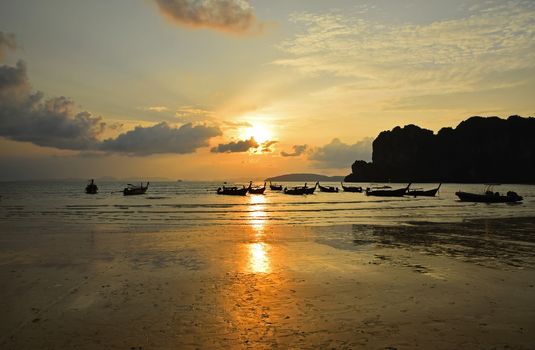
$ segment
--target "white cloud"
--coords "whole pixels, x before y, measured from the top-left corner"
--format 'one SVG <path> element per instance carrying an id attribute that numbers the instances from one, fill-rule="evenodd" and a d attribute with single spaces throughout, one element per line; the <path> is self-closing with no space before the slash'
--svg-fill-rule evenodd
<path id="1" fill-rule="evenodd" d="M 335 137 L 330 143 L 318 148 L 314 149 L 309 157 L 309 159 L 313 161 L 315 166 L 319 168 L 349 168 L 355 160 L 371 160 L 372 152 L 372 146 L 373 138 L 366 138 L 354 144 L 346 144 Z"/>
<path id="2" fill-rule="evenodd" d="M 274 62 L 279 65 L 294 67 L 306 74 L 327 74 L 354 79 L 352 88 L 377 89 L 395 89 L 405 92 L 432 92 L 455 91 L 462 89 L 481 89 L 478 83 L 488 75 L 496 71 L 511 71 L 535 66 L 535 1 L 512 0 L 507 2 L 490 1 L 467 12 L 464 18 L 446 19 L 423 24 L 381 22 L 368 20 L 360 14 L 341 14 L 337 12 L 326 14 L 303 13 L 292 15 L 291 20 L 305 30 L 282 44 L 281 49 L 289 56 Z"/>

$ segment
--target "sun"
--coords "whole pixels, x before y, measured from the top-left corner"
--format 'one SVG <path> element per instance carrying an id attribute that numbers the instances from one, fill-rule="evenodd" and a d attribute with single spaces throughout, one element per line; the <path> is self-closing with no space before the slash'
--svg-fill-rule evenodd
<path id="1" fill-rule="evenodd" d="M 260 124 L 255 124 L 250 127 L 246 128 L 242 131 L 242 135 L 241 135 L 243 139 L 250 139 L 251 137 L 255 139 L 259 144 L 263 143 L 272 139 L 272 134 L 270 130 L 265 126 Z"/>

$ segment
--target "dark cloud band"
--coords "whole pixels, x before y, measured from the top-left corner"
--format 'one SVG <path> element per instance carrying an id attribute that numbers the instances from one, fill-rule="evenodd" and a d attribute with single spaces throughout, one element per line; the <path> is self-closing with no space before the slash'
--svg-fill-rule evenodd
<path id="1" fill-rule="evenodd" d="M 213 153 L 233 153 L 246 152 L 250 149 L 258 148 L 260 145 L 255 139 L 251 137 L 250 139 L 246 140 L 234 141 L 227 143 L 223 144 L 219 144 L 218 146 L 212 148 L 211 151 Z"/>
<path id="2" fill-rule="evenodd" d="M 30 142 L 36 145 L 68 150 L 89 151 L 101 151 L 121 153 L 136 155 L 146 155 L 164 153 L 173 153 L 182 154 L 195 152 L 198 148 L 208 146 L 209 139 L 222 134 L 220 128 L 202 125 L 185 124 L 177 128 L 169 126 L 166 122 L 149 127 L 137 127 L 112 139 L 100 141 L 99 138 L 106 129 L 113 129 L 113 125 L 109 127 L 100 116 L 94 116 L 86 111 L 75 113 L 74 102 L 65 97 L 57 97 L 45 100 L 41 92 L 32 92 L 24 62 L 19 61 L 15 67 L 4 65 L 0 67 L 0 136 L 16 141 Z"/>

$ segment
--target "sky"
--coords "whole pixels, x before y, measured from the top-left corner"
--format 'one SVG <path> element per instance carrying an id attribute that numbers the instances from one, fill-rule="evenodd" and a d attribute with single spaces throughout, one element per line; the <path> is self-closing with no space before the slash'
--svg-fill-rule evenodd
<path id="1" fill-rule="evenodd" d="M 291 172 L 308 172 L 336 175 L 348 175 L 353 160 L 371 160 L 372 141 L 380 132 L 413 123 L 436 132 L 442 127 L 452 127 L 471 116 L 535 115 L 535 0 L 442 1 L 430 0 L 387 1 L 329 0 L 91 0 L 21 0 L 0 1 L 0 181 L 57 178 L 139 177 L 196 180 L 258 179 Z"/>

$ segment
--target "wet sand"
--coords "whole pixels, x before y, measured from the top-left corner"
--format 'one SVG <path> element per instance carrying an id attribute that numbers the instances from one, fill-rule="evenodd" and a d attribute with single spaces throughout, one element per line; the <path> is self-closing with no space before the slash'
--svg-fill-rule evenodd
<path id="1" fill-rule="evenodd" d="M 535 349 L 535 219 L 512 219 L 503 221 L 486 220 L 447 224 L 420 223 L 398 227 L 366 225 L 315 227 L 222 226 L 172 229 L 113 226 L 81 226 L 45 227 L 34 223 L 0 224 L 0 305 L 2 312 L 0 323 L 0 349 L 400 349 Z"/>

